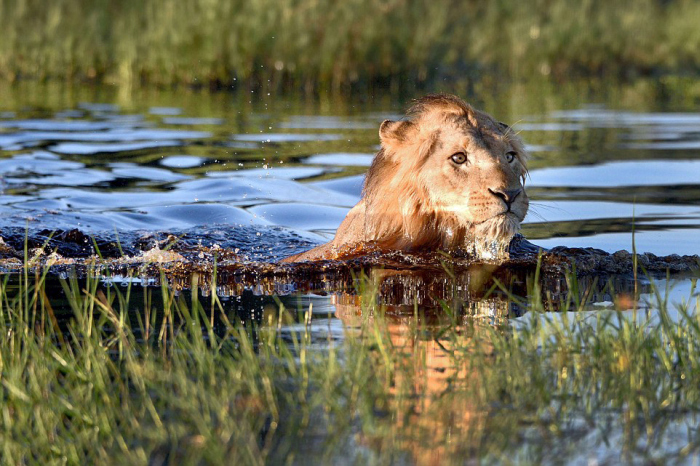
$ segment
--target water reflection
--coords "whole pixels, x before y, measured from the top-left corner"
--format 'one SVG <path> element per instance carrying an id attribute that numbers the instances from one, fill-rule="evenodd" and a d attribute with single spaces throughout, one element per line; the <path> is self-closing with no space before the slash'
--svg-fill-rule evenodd
<path id="1" fill-rule="evenodd" d="M 362 294 L 342 293 L 332 295 L 336 315 L 354 337 L 376 349 L 375 361 L 366 370 L 375 370 L 387 393 L 360 402 L 359 411 L 368 410 L 373 414 L 359 415 L 364 423 L 358 442 L 377 452 L 395 452 L 389 458 L 419 464 L 449 464 L 462 462 L 467 458 L 489 462 L 563 463 L 585 461 L 602 463 L 664 461 L 696 461 L 697 422 L 693 400 L 687 404 L 680 392 L 674 408 L 665 401 L 670 394 L 663 382 L 635 382 L 637 376 L 648 376 L 649 367 L 632 370 L 619 367 L 620 352 L 613 355 L 609 369 L 603 367 L 608 345 L 617 349 L 617 340 L 632 340 L 625 325 L 639 320 L 639 327 L 653 335 L 660 330 L 651 328 L 657 318 L 646 321 L 641 312 L 594 312 L 530 313 L 521 318 L 506 297 L 479 293 L 459 293 L 470 280 L 491 275 L 483 269 L 465 277 L 428 278 L 394 274 L 373 270 Z M 633 287 L 601 287 L 593 281 L 580 281 L 576 299 L 565 293 L 548 295 L 553 308 L 571 305 L 574 310 L 585 299 L 600 302 L 610 310 L 635 306 Z M 443 309 L 439 306 L 412 306 L 390 298 L 398 280 L 402 292 L 416 284 L 412 295 L 418 303 L 421 289 L 439 298 L 443 283 L 450 283 L 457 294 Z M 634 354 L 645 350 L 636 347 L 618 351 L 632 351 L 624 360 L 641 363 L 644 356 Z M 623 402 L 631 389 L 641 401 Z M 673 319 L 681 326 L 690 325 L 676 313 Z M 367 298 L 377 292 L 382 296 L 377 303 Z M 559 290 L 573 291 L 570 282 Z M 610 327 L 602 323 L 607 319 L 617 322 Z M 594 339 L 604 331 L 609 333 L 599 341 Z M 347 351 L 360 351 L 360 347 L 351 346 Z M 660 377 L 674 377 L 661 370 Z M 553 289 L 545 287 L 543 294 L 549 294 Z M 648 283 L 640 289 L 649 293 Z M 676 326 L 668 330 L 677 335 Z"/>
<path id="2" fill-rule="evenodd" d="M 372 322 L 373 317 L 363 317 L 358 305 L 336 304 L 336 315 L 347 328 L 376 328 L 384 334 L 393 351 L 404 356 L 395 364 L 396 377 L 388 390 L 392 403 L 384 408 L 391 416 L 391 423 L 366 434 L 360 441 L 378 451 L 396 450 L 410 453 L 411 463 L 430 465 L 451 463 L 460 458 L 474 458 L 483 447 L 483 436 L 488 434 L 487 421 L 491 411 L 479 402 L 478 397 L 465 396 L 467 391 L 489 390 L 483 384 L 480 369 L 462 363 L 455 356 L 454 350 L 478 345 L 481 352 L 486 355 L 494 349 L 480 334 L 491 331 L 483 323 L 469 322 L 452 329 L 459 340 L 454 341 L 439 335 L 450 324 L 445 314 L 424 314 L 404 315 L 391 313 L 379 323 Z M 482 305 L 487 317 L 494 318 L 493 309 L 483 301 Z M 478 316 L 480 311 L 472 309 Z"/>
<path id="3" fill-rule="evenodd" d="M 587 187 L 603 187 L 629 189 L 629 187 L 652 186 L 660 185 L 664 186 L 695 185 L 700 184 L 700 160 L 636 160 L 638 161 L 606 162 L 593 166 L 565 167 L 554 167 L 535 170 L 530 173 L 529 185 L 535 187 L 564 187 L 568 188 Z M 610 197 L 610 192 L 605 193 Z M 641 191 L 640 196 L 645 195 Z"/>

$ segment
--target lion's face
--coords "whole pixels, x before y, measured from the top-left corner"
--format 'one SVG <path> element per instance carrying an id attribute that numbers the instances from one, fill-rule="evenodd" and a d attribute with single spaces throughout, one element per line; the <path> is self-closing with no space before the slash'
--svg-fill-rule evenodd
<path id="1" fill-rule="evenodd" d="M 461 247 L 470 242 L 507 242 L 517 231 L 527 212 L 529 203 L 523 184 L 526 173 L 526 154 L 523 144 L 510 128 L 452 96 L 431 96 L 420 101 L 409 113 L 413 118 L 403 121 L 385 121 L 380 128 L 382 148 L 367 176 L 365 187 L 370 239 L 378 240 L 401 235 L 413 246 Z M 397 243 L 393 247 L 403 247 Z"/>
<path id="2" fill-rule="evenodd" d="M 416 173 L 417 181 L 423 188 L 429 199 L 429 203 L 435 211 L 455 217 L 461 224 L 470 225 L 475 237 L 489 240 L 496 239 L 510 239 L 517 231 L 528 210 L 529 201 L 523 186 L 524 176 L 526 172 L 525 161 L 522 145 L 505 135 L 510 129 L 484 117 L 475 128 L 465 119 L 449 120 L 433 130 L 431 148 L 420 170 Z"/>

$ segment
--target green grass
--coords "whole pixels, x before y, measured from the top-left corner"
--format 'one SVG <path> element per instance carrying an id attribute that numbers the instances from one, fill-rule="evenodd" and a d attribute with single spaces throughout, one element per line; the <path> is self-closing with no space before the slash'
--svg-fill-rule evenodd
<path id="1" fill-rule="evenodd" d="M 61 293 L 47 285 L 47 274 L 27 269 L 20 277 L 5 277 L 0 288 L 0 394 L 0 453 L 5 464 L 212 464 L 277 464 L 286 462 L 415 463 L 462 463 L 469 457 L 488 463 L 556 463 L 585 458 L 597 444 L 615 461 L 673 461 L 698 455 L 700 399 L 700 317 L 688 309 L 699 300 L 694 287 L 687 302 L 673 309 L 658 290 L 651 311 L 589 311 L 572 278 L 568 281 L 571 292 L 558 313 L 544 313 L 547 292 L 532 287 L 526 317 L 509 321 L 505 313 L 509 302 L 492 297 L 477 303 L 445 303 L 441 310 L 398 314 L 377 305 L 377 282 L 362 280 L 358 304 L 337 308 L 346 330 L 343 340 L 328 339 L 320 348 L 305 309 L 267 311 L 259 323 L 234 321 L 221 301 L 174 293 L 167 288 L 106 287 L 98 280 L 61 279 Z M 484 308 L 500 312 L 483 315 Z"/>
<path id="2" fill-rule="evenodd" d="M 46 3 L 40 0 L 1 0 L 0 23 L 4 36 L 0 44 L 0 76 L 11 81 L 22 78 L 95 80 L 131 86 L 146 83 L 162 85 L 182 84 L 221 87 L 240 86 L 266 89 L 323 87 L 337 89 L 353 84 L 365 89 L 377 86 L 395 89 L 487 75 L 520 79 L 547 76 L 567 78 L 573 74 L 626 76 L 663 72 L 696 72 L 700 67 L 700 36 L 695 20 L 700 14 L 700 3 L 690 0 L 629 0 L 622 2 L 591 0 L 579 2 L 531 0 L 521 2 L 502 0 L 488 2 L 364 0 L 333 3 L 312 0 L 196 1 L 153 0 L 120 2 L 75 0 Z"/>

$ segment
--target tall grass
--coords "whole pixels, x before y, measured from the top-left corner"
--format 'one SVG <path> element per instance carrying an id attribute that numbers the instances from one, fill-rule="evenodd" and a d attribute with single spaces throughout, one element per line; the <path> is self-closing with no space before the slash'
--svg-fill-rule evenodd
<path id="1" fill-rule="evenodd" d="M 3 282 L 0 314 L 4 327 L 0 346 L 3 400 L 1 430 L 3 463 L 10 464 L 90 463 L 103 464 L 187 463 L 194 460 L 216 462 L 226 458 L 239 458 L 242 464 L 260 464 L 272 459 L 276 450 L 287 451 L 297 432 L 305 411 L 303 387 L 310 362 L 303 359 L 307 344 L 298 349 L 303 363 L 297 366 L 288 346 L 281 343 L 275 326 L 257 331 L 243 325 L 226 322 L 226 330 L 217 336 L 203 307 L 195 299 L 188 304 L 163 287 L 162 306 L 157 315 L 147 309 L 131 322 L 129 314 L 131 287 L 98 289 L 96 279 L 81 283 L 75 278 L 61 280 L 65 298 L 74 315 L 69 323 L 59 324 L 40 282 L 28 287 L 23 279 L 14 288 L 7 279 Z M 292 406 L 299 417 L 281 418 Z M 294 335 L 296 346 L 301 346 L 299 335 Z"/>
<path id="2" fill-rule="evenodd" d="M 627 0 L 623 2 L 592 0 L 571 3 L 564 0 L 491 1 L 361 0 L 331 3 L 312 0 L 197 1 L 155 0 L 122 2 L 71 0 L 47 3 L 40 0 L 1 0 L 0 21 L 4 39 L 0 42 L 0 76 L 12 80 L 24 77 L 92 80 L 129 85 L 144 83 L 167 85 L 178 83 L 209 86 L 261 86 L 270 89 L 289 87 L 327 87 L 388 85 L 394 87 L 421 85 L 446 78 L 459 79 L 487 75 L 516 78 L 602 74 L 634 75 L 660 71 L 681 72 L 699 70 L 700 35 L 694 21 L 700 13 L 700 5 L 694 0 Z"/>
<path id="3" fill-rule="evenodd" d="M 168 464 L 215 463 L 259 464 L 288 462 L 461 463 L 470 458 L 499 463 L 564 462 L 598 455 L 599 459 L 632 462 L 677 460 L 699 455 L 698 414 L 700 410 L 700 317 L 689 309 L 699 298 L 694 288 L 688 301 L 673 309 L 659 291 L 650 313 L 615 310 L 587 313 L 585 299 L 568 299 L 559 314 L 546 314 L 536 284 L 530 295 L 530 315 L 509 323 L 503 314 L 483 319 L 455 301 L 436 313 L 417 309 L 409 314 L 395 314 L 378 305 L 376 283 L 363 280 L 357 304 L 337 307 L 347 332 L 341 342 L 328 338 L 322 347 L 307 309 L 290 310 L 281 305 L 258 323 L 231 321 L 224 305 L 211 293 L 211 302 L 197 296 L 176 295 L 166 287 L 148 288 L 138 300 L 132 287 L 105 287 L 97 280 L 61 279 L 62 295 L 47 296 L 46 275 L 29 273 L 18 279 L 4 278 L 0 288 L 0 394 L 0 446 L 3 462 L 10 464 L 47 463 Z M 60 301 L 72 314 L 71 320 L 57 318 Z"/>

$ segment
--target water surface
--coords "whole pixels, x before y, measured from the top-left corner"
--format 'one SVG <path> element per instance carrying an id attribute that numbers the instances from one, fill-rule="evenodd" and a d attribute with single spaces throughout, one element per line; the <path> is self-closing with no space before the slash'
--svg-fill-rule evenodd
<path id="1" fill-rule="evenodd" d="M 189 94 L 181 106 L 170 104 L 177 96 L 155 94 L 144 100 L 117 104 L 114 97 L 82 102 L 78 96 L 42 108 L 10 87 L 13 105 L 0 108 L 0 211 L 3 226 L 36 229 L 78 229 L 89 234 L 111 231 L 127 232 L 211 227 L 234 229 L 239 225 L 276 226 L 297 232 L 314 243 L 327 240 L 351 206 L 359 200 L 363 174 L 378 146 L 377 127 L 384 118 L 400 116 L 405 102 L 377 99 L 333 105 L 319 101 L 302 102 L 254 95 L 248 100 L 227 94 Z M 571 102 L 562 101 L 560 107 L 539 109 L 501 107 L 496 100 L 476 103 L 514 126 L 526 142 L 532 156 L 527 184 L 533 204 L 522 232 L 539 245 L 592 246 L 611 252 L 631 248 L 633 229 L 637 250 L 661 254 L 694 254 L 700 251 L 700 156 L 700 114 L 686 111 L 656 110 L 666 102 L 645 102 L 642 108 L 629 109 L 617 102 L 593 103 L 579 100 Z M 261 246 L 269 243 L 270 261 L 290 252 L 263 236 Z"/>
<path id="2" fill-rule="evenodd" d="M 0 103 L 0 232 L 6 239 L 27 229 L 38 243 L 60 230 L 61 255 L 79 257 L 91 254 L 93 239 L 107 255 L 110 243 L 136 255 L 167 245 L 168 235 L 193 246 L 204 245 L 203 260 L 211 261 L 219 247 L 228 250 L 241 263 L 266 264 L 328 240 L 361 194 L 363 175 L 378 147 L 377 127 L 386 118 L 399 118 L 407 102 L 375 96 L 359 100 L 292 99 L 253 95 L 161 92 L 122 96 L 107 88 L 53 94 L 19 88 L 2 88 Z M 700 114 L 687 106 L 662 99 L 619 100 L 617 95 L 528 93 L 516 87 L 498 96 L 476 95 L 470 100 L 520 132 L 531 154 L 530 171 L 526 184 L 532 204 L 522 234 L 540 246 L 594 247 L 610 252 L 623 249 L 660 254 L 700 254 Z M 305 285 L 264 279 L 243 283 L 235 277 L 215 290 L 229 312 L 243 319 L 261 322 L 280 297 L 290 308 L 312 309 L 312 333 L 322 349 L 324 342 L 342 338 L 343 323 L 350 327 L 359 309 L 353 276 L 340 280 L 315 274 Z M 410 323 L 415 303 L 439 321 L 440 299 L 458 299 L 467 320 L 476 314 L 495 320 L 509 316 L 514 327 L 532 317 L 502 294 L 489 295 L 490 270 L 476 269 L 455 279 L 447 272 L 419 272 L 403 275 L 380 270 L 369 271 L 370 279 L 379 285 L 379 298 L 395 315 L 397 328 Z M 614 295 L 629 296 L 638 291 L 630 277 L 621 277 L 608 288 L 592 279 L 582 285 L 595 288 L 589 309 L 604 313 L 613 306 Z M 158 282 L 116 275 L 105 279 L 105 286 L 150 285 Z M 672 301 L 695 292 L 688 279 L 676 285 Z M 638 308 L 646 309 L 653 298 L 647 281 Z M 520 295 L 527 293 L 524 280 L 509 282 Z M 600 447 L 593 456 L 603 460 L 611 455 L 610 449 Z M 566 295 L 565 284 L 552 284 Z"/>
<path id="3" fill-rule="evenodd" d="M 5 231 L 28 228 L 30 232 L 76 229 L 97 239 L 118 237 L 125 247 L 144 236 L 175 231 L 208 244 L 234 248 L 242 259 L 269 262 L 328 240 L 361 193 L 363 176 L 378 147 L 377 127 L 385 118 L 400 118 L 408 101 L 375 96 L 361 99 L 295 99 L 254 94 L 200 93 L 186 90 L 125 96 L 106 88 L 69 90 L 29 84 L 2 89 L 3 105 L 0 110 L 0 213 Z M 638 252 L 690 255 L 700 252 L 700 118 L 691 105 L 654 94 L 622 98 L 633 92 L 612 95 L 550 89 L 537 92 L 513 87 L 496 94 L 466 96 L 477 106 L 512 124 L 527 144 L 531 157 L 527 187 L 532 205 L 523 225 L 523 234 L 539 246 L 595 247 L 605 251 L 632 250 L 633 239 Z"/>

